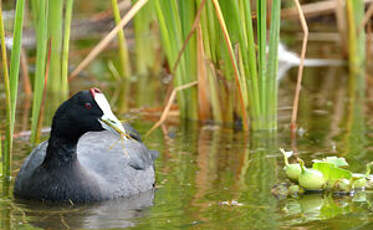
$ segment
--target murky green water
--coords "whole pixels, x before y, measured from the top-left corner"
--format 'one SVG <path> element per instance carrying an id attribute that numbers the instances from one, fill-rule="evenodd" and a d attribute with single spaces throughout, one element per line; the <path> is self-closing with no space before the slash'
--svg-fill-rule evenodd
<path id="1" fill-rule="evenodd" d="M 298 198 L 278 199 L 270 193 L 273 185 L 284 181 L 283 160 L 277 148 L 295 149 L 308 164 L 311 159 L 331 155 L 345 156 L 354 172 L 364 172 L 365 163 L 373 160 L 372 137 L 373 124 L 370 92 L 364 101 L 359 98 L 359 89 L 348 86 L 349 78 L 343 69 L 329 68 L 307 68 L 305 76 L 305 82 L 302 93 L 299 115 L 300 131 L 295 144 L 291 142 L 288 126 L 289 122 L 296 71 L 292 70 L 281 82 L 279 117 L 279 131 L 277 135 L 259 134 L 249 134 L 227 127 L 206 125 L 202 126 L 192 122 L 175 125 L 168 124 L 165 130 L 158 129 L 145 141 L 148 146 L 159 151 L 161 156 L 156 160 L 157 178 L 157 191 L 133 198 L 80 206 L 52 206 L 34 202 L 22 202 L 13 200 L 11 183 L 9 191 L 3 181 L 2 192 L 10 191 L 9 198 L 3 195 L 0 201 L 0 219 L 1 229 L 31 229 L 35 228 L 54 229 L 118 229 L 128 227 L 135 229 L 373 229 L 373 191 L 367 191 L 351 196 L 334 196 L 317 194 L 307 195 Z M 26 141 L 19 138 L 16 142 L 16 153 L 13 164 L 14 175 L 30 150 Z M 141 133 L 145 133 L 153 123 L 146 120 L 139 113 L 130 117 L 135 119 L 131 122 Z M 20 110 L 20 118 L 24 113 Z"/>
<path id="2" fill-rule="evenodd" d="M 290 140 L 289 126 L 292 102 L 295 85 L 296 69 L 291 69 L 281 82 L 279 94 L 279 130 L 277 134 L 247 134 L 229 127 L 201 125 L 192 122 L 177 124 L 169 123 L 164 130 L 158 129 L 145 141 L 148 146 L 159 151 L 160 155 L 156 162 L 157 178 L 157 190 L 153 193 L 148 193 L 129 199 L 125 199 L 80 206 L 54 206 L 33 202 L 16 201 L 12 195 L 12 180 L 9 184 L 1 178 L 0 189 L 0 229 L 119 229 L 123 228 L 136 229 L 313 229 L 373 229 L 373 191 L 367 191 L 351 196 L 331 196 L 318 194 L 306 195 L 298 198 L 280 199 L 273 196 L 271 192 L 273 185 L 283 182 L 285 178 L 282 171 L 283 161 L 278 149 L 281 147 L 298 151 L 301 157 L 309 164 L 312 159 L 332 155 L 342 156 L 346 158 L 354 172 L 364 172 L 366 163 L 373 160 L 373 126 L 372 91 L 367 86 L 366 95 L 362 96 L 364 91 L 359 85 L 362 78 L 350 77 L 343 68 L 305 68 L 298 121 L 300 130 L 295 143 Z M 120 111 L 121 92 L 110 79 L 108 61 L 114 53 L 106 52 L 88 67 L 82 77 L 72 82 L 72 92 L 94 86 L 102 88 L 116 106 L 115 110 Z M 161 79 L 155 77 L 143 79 L 134 77 L 128 106 L 137 108 L 143 106 L 155 107 L 163 103 L 163 95 L 159 90 L 164 90 Z M 14 176 L 30 150 L 29 142 L 21 137 L 16 139 L 13 166 Z M 21 97 L 17 113 L 18 131 L 29 130 L 29 100 Z M 133 113 L 122 118 L 130 118 L 132 124 L 143 134 L 154 124 L 143 113 Z M 308 54 L 312 56 L 329 56 L 338 52 L 335 47 L 324 43 L 310 43 Z M 107 8 L 99 4 L 88 4 L 84 1 L 76 1 L 83 17 Z M 85 54 L 72 53 L 72 63 L 81 61 Z M 78 41 L 71 49 L 86 48 L 84 41 Z M 3 95 L 0 95 L 0 115 L 4 114 Z M 45 117 L 45 125 L 49 124 L 51 114 Z M 4 122 L 0 120 L 0 127 Z"/>

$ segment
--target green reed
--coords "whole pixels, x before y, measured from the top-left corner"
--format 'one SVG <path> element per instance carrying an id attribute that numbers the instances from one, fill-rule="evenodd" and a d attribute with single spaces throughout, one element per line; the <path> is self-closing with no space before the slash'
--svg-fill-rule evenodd
<path id="1" fill-rule="evenodd" d="M 137 106 L 143 106 L 149 104 L 149 99 L 154 99 L 154 97 L 149 97 L 149 95 L 155 95 L 155 83 L 152 76 L 158 76 L 160 69 L 160 62 L 161 58 L 156 55 L 160 55 L 159 48 L 159 37 L 156 30 L 156 26 L 155 1 L 149 1 L 136 15 L 134 18 L 133 25 L 135 40 L 134 52 L 136 57 L 134 60 L 137 78 L 136 101 Z M 138 0 L 132 0 L 133 4 Z"/>
<path id="2" fill-rule="evenodd" d="M 218 122 L 233 122 L 235 115 L 240 115 L 244 124 L 246 120 L 246 109 L 249 113 L 251 120 L 251 129 L 256 130 L 264 129 L 269 130 L 277 128 L 277 71 L 278 67 L 277 48 L 279 43 L 281 0 L 265 1 L 256 1 L 257 24 L 255 29 L 251 13 L 252 9 L 252 1 L 239 0 L 235 1 L 221 1 L 207 1 L 202 12 L 200 24 L 204 50 L 203 53 L 205 62 L 197 63 L 196 53 L 188 50 L 183 54 L 179 72 L 175 72 L 175 86 L 185 84 L 193 79 L 190 75 L 201 65 L 206 65 L 208 84 L 197 86 L 206 88 L 211 109 L 212 119 Z M 175 58 L 185 40 L 185 35 L 189 33 L 192 24 L 196 16 L 196 8 L 202 1 L 180 1 L 168 0 L 161 3 L 157 2 L 157 13 L 162 39 L 162 45 L 164 49 L 170 66 L 174 63 Z M 178 100 L 181 111 L 194 110 L 188 102 L 198 103 L 198 97 L 190 97 L 186 98 L 181 95 Z M 271 8 L 271 20 L 267 21 L 267 8 Z M 191 39 L 189 49 L 195 50 L 195 44 Z M 223 14 L 223 20 L 217 20 L 218 14 Z M 230 38 L 224 37 L 227 29 Z M 232 48 L 235 52 L 232 57 Z M 184 70 L 187 65 L 189 70 Z M 269 24 L 269 31 L 266 30 Z"/>
<path id="3" fill-rule="evenodd" d="M 41 108 L 42 101 L 44 89 L 45 70 L 46 64 L 47 46 L 48 32 L 47 34 L 48 22 L 48 13 L 49 1 L 43 0 L 38 1 L 31 1 L 33 10 L 34 22 L 36 34 L 36 67 L 34 80 L 33 103 L 32 109 L 31 128 L 31 142 L 34 143 L 38 142 L 38 125 Z"/>
<path id="4" fill-rule="evenodd" d="M 150 72 L 154 72 L 155 63 L 156 59 L 156 49 L 158 41 L 156 38 L 153 27 L 154 27 L 155 17 L 155 10 L 154 12 L 155 5 L 154 1 L 149 1 L 136 15 L 134 18 L 134 33 L 136 41 L 135 46 L 135 50 L 136 58 L 135 63 L 137 73 L 143 80 Z M 138 0 L 134 0 L 132 2 L 134 3 Z"/>
<path id="5" fill-rule="evenodd" d="M 68 77 L 69 67 L 68 69 L 69 49 L 70 40 L 71 24 L 72 18 L 73 4 L 74 0 L 66 0 L 65 16 L 64 27 L 63 44 L 62 57 L 62 61 L 61 66 L 62 64 L 61 81 L 63 98 L 67 98 L 69 90 L 68 83 Z"/>
<path id="6" fill-rule="evenodd" d="M 12 109 L 11 98 L 10 81 L 8 71 L 8 65 L 6 49 L 5 40 L 5 35 L 3 19 L 2 14 L 2 1 L 0 1 L 0 29 L 1 49 L 3 73 L 3 79 L 5 91 L 6 105 L 6 126 L 5 135 L 6 141 L 4 149 L 6 154 L 7 155 L 11 153 L 12 151 L 12 147 L 13 137 L 12 133 L 13 127 L 11 126 L 12 122 Z"/>
<path id="7" fill-rule="evenodd" d="M 10 64 L 10 73 L 8 76 L 8 66 L 5 41 L 5 36 L 3 20 L 2 15 L 2 7 L 0 7 L 0 24 L 1 30 L 0 34 L 1 38 L 2 54 L 3 69 L 4 81 L 6 97 L 6 136 L 4 153 L 3 160 L 3 165 L 4 175 L 9 178 L 11 169 L 13 138 L 14 129 L 15 123 L 15 116 L 17 100 L 20 60 L 22 41 L 23 19 L 24 12 L 25 0 L 21 0 L 16 2 L 16 9 L 14 22 L 13 41 Z M 3 5 L 1 1 L 0 6 Z"/>
<path id="8" fill-rule="evenodd" d="M 127 78 L 130 77 L 131 73 L 131 68 L 129 60 L 129 56 L 128 51 L 127 42 L 124 35 L 124 31 L 120 30 L 117 35 L 118 39 L 119 52 L 120 66 L 121 74 L 119 75 L 123 78 Z M 114 17 L 116 24 L 119 24 L 121 19 L 119 10 L 117 0 L 112 0 L 112 5 Z"/>
<path id="9" fill-rule="evenodd" d="M 173 72 L 174 80 L 174 85 L 175 87 L 187 84 L 196 80 L 196 61 L 197 59 L 195 51 L 196 47 L 195 37 L 191 39 L 184 53 L 180 59 L 178 67 L 174 70 L 173 68 L 177 60 L 179 52 L 187 35 L 191 28 L 194 19 L 195 11 L 195 2 L 193 1 L 156 0 L 155 4 L 161 37 L 162 45 L 170 68 Z M 192 119 L 196 120 L 198 116 L 197 111 L 197 97 L 195 88 L 190 88 L 179 92 L 177 96 L 181 117 L 188 119 Z"/>
<path id="10" fill-rule="evenodd" d="M 42 126 L 42 111 L 43 101 L 48 104 L 49 111 L 46 113 L 52 115 L 59 104 L 67 98 L 69 90 L 68 81 L 68 69 L 69 47 L 73 6 L 73 0 L 59 1 L 51 1 L 41 0 L 39 1 L 31 1 L 33 21 L 36 33 L 36 69 L 34 79 L 34 88 L 31 125 L 31 142 L 36 144 L 39 140 L 40 129 Z M 49 58 L 49 72 L 46 74 L 47 63 Z M 50 57 L 47 58 L 47 52 L 50 48 Z M 43 99 L 48 93 L 48 100 Z"/>
<path id="11" fill-rule="evenodd" d="M 278 67 L 278 49 L 280 37 L 280 25 L 281 19 L 280 15 L 281 9 L 281 0 L 276 0 L 272 2 L 271 18 L 270 29 L 270 33 L 268 45 L 269 49 L 268 54 L 268 61 L 267 78 L 268 82 L 267 87 L 268 85 L 267 91 L 268 99 L 266 105 L 267 106 L 266 111 L 268 115 L 266 123 L 266 129 L 277 129 L 277 105 L 278 83 L 277 79 Z"/>
<path id="12" fill-rule="evenodd" d="M 2 147 L 2 136 L 0 132 L 0 159 L 4 159 L 3 158 Z M 3 160 L 2 161 L 0 165 L 0 178 L 3 174 L 4 176 L 3 165 L 4 163 L 5 165 L 5 161 Z"/>
<path id="13" fill-rule="evenodd" d="M 365 53 L 365 31 L 362 23 L 364 16 L 364 8 L 365 6 L 364 1 L 346 1 L 346 10 L 348 26 L 348 39 L 349 61 L 349 67 L 351 72 L 357 73 L 364 69 L 366 51 Z"/>
<path id="14" fill-rule="evenodd" d="M 222 94 L 220 93 L 222 90 L 222 86 L 217 79 L 215 68 L 212 68 L 212 64 L 217 62 L 217 45 L 216 45 L 221 37 L 221 33 L 218 27 L 217 20 L 214 14 L 212 2 L 211 1 L 207 1 L 202 12 L 200 21 L 201 33 L 201 39 L 203 43 L 204 47 L 204 56 L 205 60 L 209 60 L 211 64 L 203 63 L 198 64 L 206 64 L 207 74 L 206 72 L 208 83 L 206 86 L 198 86 L 207 88 L 207 91 L 209 95 L 209 101 L 211 109 L 212 115 L 211 119 L 219 123 L 224 122 L 224 115 L 223 111 L 222 98 Z M 199 0 L 200 1 L 197 2 L 199 6 L 203 0 Z M 225 110 L 224 110 L 227 114 L 230 112 Z"/>
<path id="15" fill-rule="evenodd" d="M 63 6 L 64 1 L 49 1 L 47 9 L 47 19 L 48 21 L 47 28 L 48 37 L 50 41 L 50 47 L 51 51 L 49 71 L 47 83 L 47 87 L 48 91 L 53 92 L 58 94 L 60 93 L 62 81 L 61 76 L 61 62 L 62 42 L 63 34 L 62 36 L 63 14 Z"/>

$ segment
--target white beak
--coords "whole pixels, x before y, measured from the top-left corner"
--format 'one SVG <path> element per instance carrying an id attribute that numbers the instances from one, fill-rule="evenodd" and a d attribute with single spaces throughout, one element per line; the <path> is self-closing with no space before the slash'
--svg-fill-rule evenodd
<path id="1" fill-rule="evenodd" d="M 100 93 L 94 93 L 94 98 L 96 102 L 102 111 L 103 115 L 99 120 L 103 128 L 113 133 L 113 134 L 121 136 L 121 135 L 125 136 L 129 136 L 128 135 L 124 129 L 122 124 L 118 119 L 113 113 L 109 104 L 104 94 Z"/>

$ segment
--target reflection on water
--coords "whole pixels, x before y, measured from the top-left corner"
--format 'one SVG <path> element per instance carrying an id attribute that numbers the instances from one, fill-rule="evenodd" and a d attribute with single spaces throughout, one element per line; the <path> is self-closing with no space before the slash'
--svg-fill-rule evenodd
<path id="1" fill-rule="evenodd" d="M 368 229 L 368 226 L 373 226 L 371 221 L 372 217 L 371 213 L 372 209 L 369 203 L 373 197 L 373 193 L 367 192 L 360 192 L 351 197 L 348 196 L 334 197 L 330 195 L 312 194 L 305 196 L 300 199 L 286 199 L 280 202 L 279 206 L 282 215 L 286 216 L 284 219 L 284 224 L 291 226 L 300 226 L 305 224 L 316 227 L 324 223 L 334 224 L 330 226 L 340 226 L 335 229 L 349 229 L 352 227 L 356 227 L 356 229 Z M 354 219 L 359 216 L 360 221 Z"/>
<path id="2" fill-rule="evenodd" d="M 271 193 L 272 186 L 285 180 L 282 170 L 283 164 L 278 148 L 296 149 L 307 163 L 312 159 L 332 155 L 345 156 L 354 172 L 364 172 L 367 161 L 372 161 L 370 130 L 372 130 L 372 111 L 366 107 L 364 97 L 359 90 L 347 87 L 349 80 L 338 68 L 331 72 L 329 76 L 332 80 L 325 80 L 321 88 L 318 79 L 310 81 L 309 76 L 318 76 L 316 69 L 306 69 L 307 79 L 302 93 L 299 126 L 302 131 L 298 133 L 296 142 L 291 142 L 288 128 L 290 111 L 287 106 L 291 104 L 292 94 L 295 83 L 290 76 L 281 82 L 288 87 L 280 91 L 279 131 L 277 135 L 264 133 L 248 134 L 226 127 L 209 125 L 203 126 L 190 122 L 157 130 L 145 142 L 152 149 L 156 149 L 161 153 L 156 162 L 157 176 L 157 188 L 155 193 L 143 194 L 134 198 L 118 200 L 83 206 L 52 206 L 35 202 L 15 201 L 11 196 L 12 184 L 3 183 L 1 190 L 3 195 L 0 200 L 0 219 L 1 229 L 35 228 L 50 229 L 86 229 L 90 228 L 109 229 L 131 228 L 136 229 L 173 229 L 177 228 L 200 229 L 297 229 L 301 228 L 314 229 L 350 229 L 354 227 L 360 229 L 372 229 L 373 218 L 372 205 L 373 193 L 368 191 L 349 197 L 336 197 L 317 194 L 304 196 L 296 199 L 292 198 L 278 200 Z M 26 142 L 20 137 L 16 142 L 13 170 L 13 176 L 31 149 Z M 152 124 L 139 117 L 133 124 L 141 133 L 145 133 Z"/>
<path id="3" fill-rule="evenodd" d="M 156 162 L 157 176 L 157 188 L 155 192 L 151 192 L 131 198 L 80 206 L 59 206 L 43 204 L 37 202 L 15 201 L 12 195 L 12 182 L 0 178 L 0 229 L 119 229 L 123 228 L 138 229 L 336 229 L 373 229 L 373 191 L 368 191 L 352 196 L 339 197 L 316 194 L 301 197 L 278 200 L 271 193 L 272 186 L 285 180 L 282 170 L 283 162 L 278 147 L 296 150 L 305 161 L 330 155 L 345 156 L 353 172 L 364 172 L 366 163 L 373 160 L 372 146 L 373 112 L 370 106 L 372 101 L 364 94 L 364 75 L 348 76 L 345 69 L 332 67 L 305 68 L 299 108 L 298 125 L 299 130 L 296 142 L 291 142 L 288 128 L 297 73 L 297 69 L 291 69 L 280 82 L 279 99 L 279 131 L 277 135 L 255 134 L 246 134 L 226 127 L 206 125 L 201 127 L 191 122 L 156 130 L 145 142 L 150 148 L 158 150 L 161 154 Z M 73 92 L 91 87 L 101 87 L 116 106 L 115 111 L 120 113 L 130 107 L 155 107 L 163 104 L 164 86 L 159 76 L 134 76 L 130 79 L 131 85 L 111 81 L 110 63 L 117 53 L 115 50 L 106 52 L 87 68 L 85 72 L 70 85 Z M 88 32 L 103 28 L 95 23 L 92 28 L 82 24 L 87 30 L 82 32 L 81 27 L 76 27 L 82 35 L 90 35 L 88 39 L 71 43 L 75 51 L 71 56 L 72 66 L 78 63 L 86 54 L 85 48 L 91 45 L 90 41 L 98 38 Z M 28 130 L 30 121 L 30 100 L 21 94 L 17 114 L 17 132 Z M 15 152 L 12 170 L 14 176 L 31 148 L 27 141 L 18 137 L 15 141 Z M 110 7 L 110 1 L 77 1 L 77 9 L 86 16 Z M 317 57 L 330 54 L 330 44 L 317 43 L 308 45 L 308 55 L 314 53 Z M 141 133 L 145 133 L 153 123 L 145 121 L 139 114 L 134 114 L 138 119 L 134 125 Z M 54 111 L 48 107 L 47 113 L 44 118 L 44 127 L 49 125 Z M 0 115 L 4 114 L 4 95 L 0 95 Z M 4 127 L 4 120 L 0 118 L 0 128 Z"/>
<path id="4" fill-rule="evenodd" d="M 50 229 L 86 229 L 90 228 L 117 229 L 129 227 L 133 229 L 173 229 L 177 228 L 200 229 L 352 229 L 373 229 L 373 216 L 372 207 L 373 193 L 369 191 L 350 197 L 336 197 L 317 194 L 295 198 L 278 200 L 271 193 L 272 186 L 285 180 L 282 170 L 283 160 L 277 148 L 296 149 L 302 158 L 309 163 L 311 159 L 334 155 L 346 157 L 354 172 L 364 172 L 366 163 L 372 160 L 372 143 L 371 134 L 373 117 L 358 86 L 359 78 L 349 79 L 341 69 L 312 68 L 305 71 L 305 83 L 301 96 L 299 124 L 300 131 L 295 142 L 290 141 L 289 124 L 293 91 L 295 84 L 291 74 L 280 83 L 285 86 L 280 89 L 279 133 L 270 135 L 265 133 L 247 134 L 228 127 L 210 125 L 200 126 L 196 123 L 190 122 L 158 129 L 145 141 L 149 148 L 158 150 L 161 154 L 156 162 L 157 176 L 157 188 L 155 193 L 144 194 L 131 199 L 125 199 L 80 206 L 54 206 L 32 202 L 16 201 L 11 196 L 12 187 L 2 181 L 0 205 L 0 219 L 1 229 L 31 229 L 35 228 Z M 30 148 L 25 140 L 19 137 L 16 141 L 13 171 L 14 176 L 26 156 L 30 152 Z M 143 134 L 153 125 L 137 115 L 138 119 L 133 124 Z M 357 88 L 347 88 L 347 82 L 356 79 Z M 320 79 L 320 72 L 329 76 L 324 80 Z M 20 112 L 19 121 L 23 118 Z"/>
<path id="5" fill-rule="evenodd" d="M 150 191 L 136 196 L 135 196 L 130 199 L 120 199 L 113 201 L 107 201 L 89 205 L 59 206 L 49 204 L 40 204 L 39 202 L 23 201 L 18 201 L 13 204 L 11 218 L 20 219 L 24 225 L 25 224 L 41 228 L 55 229 L 76 228 L 95 228 L 99 229 L 108 228 L 108 229 L 130 227 L 135 225 L 134 219 L 143 217 L 145 215 L 147 208 L 153 204 L 154 192 Z"/>

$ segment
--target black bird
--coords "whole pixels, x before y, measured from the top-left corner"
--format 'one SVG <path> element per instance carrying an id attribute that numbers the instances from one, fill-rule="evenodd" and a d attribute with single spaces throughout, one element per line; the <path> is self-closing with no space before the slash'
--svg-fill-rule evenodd
<path id="1" fill-rule="evenodd" d="M 63 103 L 57 110 L 54 116 L 49 140 L 42 143 L 36 147 L 26 159 L 16 178 L 14 189 L 14 194 L 16 198 L 50 201 L 81 203 L 113 199 L 121 197 L 126 197 L 153 189 L 155 181 L 154 161 L 157 153 L 146 148 L 137 132 L 128 124 L 124 127 L 112 112 L 110 106 L 102 92 L 96 88 L 79 92 Z"/>

